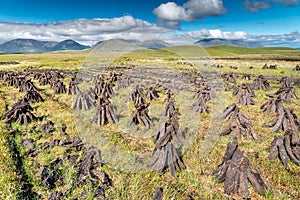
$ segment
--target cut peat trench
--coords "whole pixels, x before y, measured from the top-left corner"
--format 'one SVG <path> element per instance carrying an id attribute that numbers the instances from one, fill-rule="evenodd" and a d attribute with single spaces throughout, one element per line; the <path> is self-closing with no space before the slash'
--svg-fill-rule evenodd
<path id="1" fill-rule="evenodd" d="M 30 184 L 28 176 L 24 168 L 23 158 L 19 150 L 15 140 L 15 135 L 16 135 L 18 131 L 14 130 L 9 127 L 6 128 L 9 132 L 5 138 L 13 161 L 15 166 L 15 170 L 17 177 L 17 182 L 19 183 L 19 187 L 17 191 L 17 199 L 27 200 L 38 199 L 38 194 L 32 191 L 33 186 Z"/>
<path id="2" fill-rule="evenodd" d="M 24 167 L 23 157 L 22 156 L 19 150 L 18 146 L 16 142 L 16 135 L 19 131 L 12 129 L 10 124 L 6 124 L 6 128 L 7 132 L 5 136 L 5 138 L 6 144 L 9 150 L 11 158 L 13 161 L 16 175 L 17 179 L 16 181 L 18 184 L 18 188 L 16 189 L 17 195 L 16 194 L 17 199 L 28 200 L 39 199 L 39 198 L 38 194 L 32 191 L 33 186 L 29 183 L 29 178 Z M 1 94 L 0 97 L 4 102 L 5 103 L 5 107 L 7 107 L 8 103 L 7 104 L 6 95 L 2 92 L 4 91 L 0 91 Z"/>

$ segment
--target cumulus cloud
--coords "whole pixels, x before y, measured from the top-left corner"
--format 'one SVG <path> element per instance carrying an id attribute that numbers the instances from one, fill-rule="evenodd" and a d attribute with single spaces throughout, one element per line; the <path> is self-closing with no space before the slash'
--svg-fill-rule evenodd
<path id="1" fill-rule="evenodd" d="M 290 33 L 282 34 L 249 34 L 243 31 L 229 32 L 222 31 L 218 29 L 212 30 L 202 29 L 197 31 L 187 32 L 186 35 L 191 38 L 195 41 L 202 39 L 209 38 L 214 38 L 229 39 L 233 40 L 237 39 L 252 42 L 257 42 L 263 45 L 264 46 L 279 46 L 296 47 L 300 47 L 300 32 L 296 31 Z"/>
<path id="2" fill-rule="evenodd" d="M 159 19 L 169 21 L 194 21 L 198 19 L 202 19 L 206 16 L 215 16 L 226 13 L 226 10 L 223 5 L 223 1 L 221 0 L 189 0 L 182 6 L 175 4 L 177 3 L 171 2 L 165 3 L 160 5 L 152 11 Z"/>
<path id="3" fill-rule="evenodd" d="M 288 7 L 298 6 L 299 4 L 299 0 L 270 0 L 271 2 L 275 2 L 280 3 Z"/>
<path id="4" fill-rule="evenodd" d="M 158 7 L 153 10 L 154 14 L 156 14 L 158 18 L 169 21 L 178 21 L 182 20 L 187 21 L 188 19 L 188 17 L 185 8 L 182 7 L 173 2 L 167 2 L 169 3 L 162 4 Z"/>
<path id="5" fill-rule="evenodd" d="M 244 2 L 244 3 L 246 10 L 253 12 L 259 12 L 257 11 L 267 9 L 271 7 L 269 4 L 270 3 L 264 2 L 256 2 L 258 1 L 249 2 L 248 0 Z"/>
<path id="6" fill-rule="evenodd" d="M 60 41 L 68 39 L 72 39 L 82 44 L 89 45 L 93 45 L 100 41 L 119 38 L 124 39 L 133 39 L 142 41 L 149 40 L 160 40 L 175 45 L 188 45 L 200 39 L 209 38 L 238 39 L 259 42 L 268 46 L 283 46 L 300 47 L 300 32 L 295 32 L 275 35 L 269 34 L 248 34 L 243 31 L 239 31 L 231 32 L 218 29 L 211 30 L 205 29 L 183 33 L 142 20 L 133 18 L 132 16 L 124 16 L 119 18 L 91 19 L 79 19 L 75 20 L 41 24 L 27 23 L 16 23 L 0 22 L 0 43 L 1 43 L 18 38 L 33 39 L 45 41 Z"/>
<path id="7" fill-rule="evenodd" d="M 248 41 L 252 41 L 259 42 L 265 45 L 266 46 L 283 46 L 296 47 L 300 47 L 300 32 L 296 31 L 293 32 L 284 34 L 256 34 L 248 35 L 247 38 Z"/>
<path id="8" fill-rule="evenodd" d="M 202 29 L 201 30 L 195 31 L 190 32 L 186 33 L 189 37 L 196 39 L 213 38 L 231 39 L 244 39 L 247 37 L 247 33 L 243 31 L 229 32 L 224 32 L 219 29 L 212 30 Z"/>
<path id="9" fill-rule="evenodd" d="M 101 40 L 117 38 L 133 39 L 144 40 L 150 38 L 162 38 L 164 33 L 171 31 L 165 28 L 160 27 L 155 24 L 142 20 L 133 18 L 132 16 L 125 16 L 117 18 L 94 19 L 90 20 L 86 19 L 79 19 L 75 20 L 41 24 L 27 23 L 10 23 L 0 22 L 0 43 L 13 39 L 20 38 L 43 40 L 52 40 L 59 41 L 67 39 L 73 39 L 83 44 L 91 45 Z"/>
<path id="10" fill-rule="evenodd" d="M 245 8 L 245 9 L 251 12 L 259 12 L 257 11 L 267 9 L 272 7 L 271 4 L 274 3 L 282 4 L 287 7 L 291 7 L 298 6 L 300 1 L 300 0 L 271 0 L 255 1 L 256 0 L 252 1 L 247 0 L 244 2 Z"/>

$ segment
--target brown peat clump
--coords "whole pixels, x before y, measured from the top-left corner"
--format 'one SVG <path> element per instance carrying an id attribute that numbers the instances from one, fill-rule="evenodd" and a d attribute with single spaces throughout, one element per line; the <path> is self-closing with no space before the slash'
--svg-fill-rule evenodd
<path id="1" fill-rule="evenodd" d="M 280 88 L 276 93 L 275 91 L 275 95 L 281 96 L 280 97 L 281 99 L 288 103 L 291 103 L 292 101 L 292 99 L 299 99 L 299 98 L 296 93 L 293 87 L 284 87 Z"/>
<path id="2" fill-rule="evenodd" d="M 244 136 L 247 140 L 251 137 L 254 139 L 260 139 L 258 135 L 255 132 L 252 124 L 249 118 L 246 117 L 240 110 L 237 106 L 236 104 L 232 104 L 223 111 L 218 117 L 220 119 L 224 119 L 229 120 L 228 126 L 220 133 L 221 137 L 222 135 L 235 134 L 238 138 L 242 136 Z"/>
<path id="3" fill-rule="evenodd" d="M 151 123 L 152 123 L 148 113 L 149 112 L 148 108 L 150 104 L 148 103 L 144 103 L 146 104 L 142 104 L 135 106 L 136 110 L 135 110 L 130 118 L 128 125 L 130 125 L 129 126 L 133 124 L 136 125 L 136 128 L 139 129 L 138 125 L 142 125 L 143 126 L 147 129 L 150 129 Z"/>
<path id="4" fill-rule="evenodd" d="M 251 89 L 250 85 L 246 84 L 241 84 L 243 85 L 239 86 L 238 87 L 233 93 L 233 95 L 237 96 L 237 100 L 236 102 L 237 104 L 246 105 L 254 105 L 255 103 L 253 99 L 253 97 L 255 97 L 254 91 Z"/>
<path id="5" fill-rule="evenodd" d="M 224 73 L 222 76 L 224 81 L 227 81 L 232 83 L 236 83 L 236 80 L 237 78 L 235 74 L 231 72 L 232 73 Z"/>
<path id="6" fill-rule="evenodd" d="M 283 104 L 281 97 L 278 95 L 267 95 L 269 98 L 269 100 L 263 104 L 260 108 L 264 112 L 268 113 L 269 114 L 273 114 L 278 113 L 279 109 L 280 108 L 284 105 Z"/>
<path id="7" fill-rule="evenodd" d="M 153 100 L 157 100 L 159 98 L 159 94 L 158 94 L 159 92 L 156 88 L 155 86 L 151 86 L 147 88 L 146 89 L 146 93 L 145 95 L 147 99 L 151 101 Z"/>
<path id="8" fill-rule="evenodd" d="M 32 113 L 33 109 L 30 105 L 28 101 L 28 100 L 23 98 L 23 101 L 19 102 L 12 106 L 12 108 L 6 112 L 5 112 L 4 116 L 5 116 L 4 122 L 8 123 L 15 122 L 22 124 L 26 124 L 25 125 L 36 119 L 36 118 Z"/>
<path id="9" fill-rule="evenodd" d="M 45 100 L 42 97 L 35 89 L 32 88 L 28 90 L 27 91 L 24 97 L 24 98 L 28 99 L 29 104 L 30 103 L 42 102 Z"/>
<path id="10" fill-rule="evenodd" d="M 94 91 L 90 88 L 90 89 L 84 92 L 85 93 L 79 92 L 75 98 L 75 100 L 72 106 L 73 109 L 76 110 L 87 110 L 91 108 L 95 104 L 97 97 L 97 96 Z"/>
<path id="11" fill-rule="evenodd" d="M 42 166 L 41 175 L 40 174 L 42 183 L 47 189 L 52 190 L 49 199 L 54 200 L 62 200 L 64 197 L 84 184 L 90 184 L 90 189 L 94 190 L 93 198 L 98 199 L 106 199 L 105 194 L 105 189 L 111 185 L 111 181 L 106 173 L 99 169 L 103 164 L 100 151 L 96 148 L 88 145 L 78 138 L 76 137 L 70 138 L 68 135 L 67 138 L 62 140 L 58 139 L 55 139 L 51 142 L 40 143 L 34 148 L 29 149 L 26 153 L 26 156 L 35 157 L 42 152 L 50 152 L 54 147 L 59 148 L 67 149 L 67 150 L 63 157 L 54 159 L 47 164 Z M 64 165 L 69 163 L 72 166 L 63 173 L 61 169 Z M 69 176 L 70 170 L 75 170 L 76 175 L 70 178 Z"/>
<path id="12" fill-rule="evenodd" d="M 253 81 L 252 86 L 252 88 L 256 90 L 269 90 L 271 89 L 270 84 L 266 78 L 262 75 L 260 75 Z"/>
<path id="13" fill-rule="evenodd" d="M 285 132 L 284 136 L 277 137 L 275 136 L 273 141 L 270 147 L 269 148 L 270 153 L 268 157 L 270 159 L 269 160 L 273 161 L 277 158 L 279 158 L 287 170 L 290 171 L 290 166 L 289 168 L 288 161 L 290 160 L 299 166 L 300 164 L 300 138 L 298 134 L 292 130 L 291 131 L 290 129 Z"/>
<path id="14" fill-rule="evenodd" d="M 52 85 L 51 88 L 53 89 L 55 94 L 62 94 L 67 92 L 67 91 L 66 87 L 62 81 L 58 80 L 54 81 L 51 85 Z"/>
<path id="15" fill-rule="evenodd" d="M 209 113 L 209 112 L 208 108 L 206 104 L 207 100 L 207 93 L 208 95 L 207 91 L 199 91 L 198 91 L 196 96 L 195 94 L 196 100 L 196 102 L 192 104 L 191 109 L 191 110 L 195 112 L 204 113 L 204 112 Z"/>
<path id="16" fill-rule="evenodd" d="M 101 126 L 102 126 L 110 122 L 110 123 L 114 123 L 118 120 L 117 119 L 115 115 L 114 109 L 109 99 L 104 96 L 100 96 L 98 99 L 96 110 L 96 113 L 92 121 L 93 122 L 98 124 Z"/>
<path id="17" fill-rule="evenodd" d="M 249 183 L 251 184 L 256 192 L 261 195 L 268 189 L 266 182 L 262 176 L 260 170 L 252 168 L 249 159 L 245 156 L 243 151 L 238 148 L 238 142 L 236 136 L 232 142 L 227 144 L 227 148 L 225 153 L 223 159 L 222 163 L 211 173 L 216 178 L 218 182 L 224 182 L 224 192 L 229 195 L 236 193 L 240 193 L 242 198 L 249 199 L 250 197 L 249 188 Z"/>
<path id="18" fill-rule="evenodd" d="M 277 132 L 281 130 L 285 132 L 286 131 L 290 129 L 296 132 L 300 130 L 300 122 L 296 114 L 294 114 L 293 109 L 289 108 L 285 108 L 284 106 L 279 106 L 281 107 L 278 107 L 277 115 L 274 119 L 267 123 L 264 123 L 263 127 L 273 127 L 272 132 Z"/>
<path id="19" fill-rule="evenodd" d="M 80 93 L 80 90 L 78 86 L 79 83 L 75 75 L 74 77 L 72 77 L 69 83 L 68 90 L 68 94 L 70 94 L 75 95 Z"/>
<path id="20" fill-rule="evenodd" d="M 163 120 L 160 124 L 157 130 L 153 141 L 157 143 L 153 151 L 151 159 L 148 165 L 158 172 L 163 172 L 168 166 L 170 169 L 170 173 L 174 176 L 177 169 L 181 170 L 186 168 L 178 153 L 178 150 L 174 146 L 172 142 L 175 140 L 180 146 L 184 143 L 184 139 L 183 134 L 179 127 L 178 116 L 178 111 L 175 107 L 175 101 L 171 97 L 168 103 L 164 110 L 163 115 Z"/>

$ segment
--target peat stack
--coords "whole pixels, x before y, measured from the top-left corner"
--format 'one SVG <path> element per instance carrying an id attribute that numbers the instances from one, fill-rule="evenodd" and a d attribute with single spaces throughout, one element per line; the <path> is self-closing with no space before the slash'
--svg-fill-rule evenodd
<path id="1" fill-rule="evenodd" d="M 280 106 L 279 108 L 278 106 L 278 112 L 277 117 L 272 120 L 269 122 L 264 124 L 263 126 L 266 127 L 273 127 L 272 132 L 277 132 L 281 130 L 284 131 L 284 132 L 289 130 L 290 129 L 296 132 L 300 130 L 300 122 L 296 114 L 294 114 L 293 109 L 289 108 L 285 108 L 284 106 Z"/>
<path id="2" fill-rule="evenodd" d="M 87 147 L 89 148 L 84 148 L 83 153 L 83 158 L 80 162 L 76 180 L 76 183 L 79 184 L 88 180 L 88 179 L 93 180 L 92 175 L 95 175 L 93 176 L 100 179 L 97 180 L 102 180 L 95 174 L 102 174 L 95 168 L 102 165 L 101 155 L 99 150 L 97 148 L 93 147 Z"/>
<path id="3" fill-rule="evenodd" d="M 262 68 L 263 69 L 268 69 L 269 68 L 267 64 L 268 63 L 265 63 Z"/>
<path id="4" fill-rule="evenodd" d="M 232 142 L 227 144 L 227 148 L 225 153 L 223 159 L 222 163 L 211 173 L 216 178 L 218 182 L 224 182 L 224 192 L 229 195 L 236 193 L 240 193 L 241 197 L 246 199 L 250 199 L 250 195 L 248 185 L 251 184 L 256 192 L 261 195 L 268 189 L 267 183 L 262 176 L 260 170 L 252 168 L 249 159 L 245 156 L 244 152 L 239 149 L 238 146 L 237 138 L 235 137 Z"/>
<path id="5" fill-rule="evenodd" d="M 114 96 L 115 94 L 113 90 L 113 83 L 111 82 L 105 82 L 101 79 L 99 80 L 97 80 L 95 88 L 95 93 L 99 96 L 105 96 L 106 98 L 110 98 Z"/>
<path id="6" fill-rule="evenodd" d="M 87 110 L 92 107 L 95 103 L 97 96 L 94 91 L 90 88 L 89 90 L 84 92 L 84 93 L 79 92 L 77 95 L 75 100 L 72 106 L 73 109 L 76 110 Z"/>
<path id="7" fill-rule="evenodd" d="M 275 65 L 269 65 L 269 69 L 278 69 L 277 64 L 273 64 Z"/>
<path id="8" fill-rule="evenodd" d="M 46 85 L 51 83 L 51 79 L 52 77 L 50 73 L 49 72 L 45 72 L 41 74 L 38 78 L 39 84 L 42 85 Z"/>
<path id="9" fill-rule="evenodd" d="M 36 118 L 32 113 L 33 109 L 28 102 L 28 101 L 25 100 L 25 102 L 18 104 L 13 107 L 9 111 L 5 112 L 5 118 L 4 122 L 8 123 L 15 122 L 22 124 L 27 124 L 36 119 Z"/>
<path id="10" fill-rule="evenodd" d="M 111 103 L 108 98 L 104 96 L 100 96 L 98 99 L 96 110 L 96 113 L 92 121 L 94 123 L 96 123 L 102 126 L 110 122 L 110 123 L 114 123 L 118 120 L 117 119 L 115 115 L 114 109 Z"/>
<path id="11" fill-rule="evenodd" d="M 281 97 L 278 95 L 267 95 L 269 98 L 269 100 L 263 104 L 260 108 L 264 112 L 268 113 L 269 114 L 273 114 L 278 113 L 279 110 L 282 106 L 283 108 L 283 103 Z"/>
<path id="12" fill-rule="evenodd" d="M 66 87 L 62 81 L 58 80 L 54 82 L 52 88 L 53 89 L 55 94 L 62 94 L 67 92 Z"/>
<path id="13" fill-rule="evenodd" d="M 159 97 L 159 93 L 158 95 L 159 91 L 153 86 L 149 86 L 151 87 L 147 88 L 146 93 L 146 95 L 145 95 L 147 99 L 151 101 L 153 100 L 157 100 Z"/>
<path id="14" fill-rule="evenodd" d="M 254 139 L 260 139 L 259 137 L 255 132 L 252 124 L 249 118 L 246 117 L 240 110 L 237 106 L 236 104 L 232 104 L 223 111 L 218 117 L 218 119 L 225 119 L 229 120 L 228 126 L 220 133 L 221 137 L 222 135 L 235 134 L 238 138 L 242 136 L 244 136 L 247 140 L 251 137 Z"/>
<path id="15" fill-rule="evenodd" d="M 269 90 L 271 89 L 270 85 L 268 81 L 263 75 L 259 75 L 253 82 L 252 84 L 252 88 L 256 90 Z"/>
<path id="16" fill-rule="evenodd" d="M 139 128 L 138 126 L 139 124 L 145 127 L 147 128 L 145 129 L 150 129 L 151 123 L 151 118 L 149 116 L 148 112 L 149 112 L 148 108 L 150 104 L 151 103 L 144 103 L 146 104 L 142 104 L 135 106 L 136 110 L 135 110 L 130 118 L 129 122 L 129 126 L 133 124 L 137 126 L 136 127 L 138 130 Z"/>
<path id="17" fill-rule="evenodd" d="M 251 89 L 250 85 L 246 84 L 242 84 L 242 85 L 237 87 L 237 88 L 233 93 L 233 95 L 237 96 L 237 100 L 236 102 L 237 104 L 246 105 L 254 105 L 255 103 L 253 99 L 251 98 L 255 97 L 254 91 Z"/>
<path id="18" fill-rule="evenodd" d="M 45 100 L 42 97 L 35 89 L 32 88 L 28 90 L 27 91 L 24 97 L 24 98 L 28 99 L 29 103 L 43 102 Z"/>
<path id="19" fill-rule="evenodd" d="M 33 90 L 38 91 L 41 89 L 38 89 L 30 79 L 28 80 L 26 80 L 23 84 L 19 86 L 19 92 L 24 92 L 29 90 Z"/>
<path id="20" fill-rule="evenodd" d="M 7 76 L 8 77 L 4 77 L 4 81 L 8 83 L 9 86 L 12 86 L 16 88 L 20 88 L 25 82 L 25 77 L 23 75 L 19 74 L 12 73 L 8 73 Z"/>
<path id="21" fill-rule="evenodd" d="M 191 110 L 195 112 L 204 113 L 204 112 L 209 113 L 208 106 L 207 108 L 206 102 L 209 95 L 207 92 L 208 91 L 202 91 L 200 94 L 200 90 L 195 96 L 197 96 L 196 102 L 192 104 L 191 109 Z"/>
<path id="22" fill-rule="evenodd" d="M 237 79 L 236 75 L 233 73 L 224 73 L 222 76 L 224 81 L 231 82 L 232 83 L 236 83 L 236 79 Z"/>
<path id="23" fill-rule="evenodd" d="M 79 83 L 78 82 L 76 79 L 75 75 L 74 77 L 72 77 L 69 83 L 68 90 L 68 94 L 70 94 L 75 95 L 80 93 L 80 90 L 78 86 Z"/>
<path id="24" fill-rule="evenodd" d="M 122 74 L 121 73 L 117 73 L 114 71 L 113 71 L 109 73 L 109 78 L 108 76 L 107 81 L 113 83 L 117 82 L 119 78 Z"/>
<path id="25" fill-rule="evenodd" d="M 142 89 L 139 85 L 136 85 L 132 91 L 129 97 L 129 99 L 133 102 L 135 106 L 138 106 L 146 103 L 143 97 L 144 97 L 144 93 Z"/>
<path id="26" fill-rule="evenodd" d="M 300 164 L 300 138 L 298 134 L 292 130 L 291 131 L 290 129 L 285 132 L 284 136 L 280 136 L 280 137 L 275 136 L 269 149 L 270 152 L 268 157 L 270 161 L 274 161 L 278 157 L 287 170 L 290 171 L 290 166 L 289 168 L 288 161 L 290 160 L 299 166 Z"/>
<path id="27" fill-rule="evenodd" d="M 299 99 L 299 98 L 296 93 L 293 87 L 284 87 L 280 88 L 276 93 L 275 91 L 275 95 L 281 96 L 280 97 L 281 99 L 288 103 L 291 103 L 292 101 L 292 99 Z"/>
<path id="28" fill-rule="evenodd" d="M 251 80 L 251 75 L 249 74 L 243 74 L 242 77 L 242 79 L 247 80 Z"/>
<path id="29" fill-rule="evenodd" d="M 192 97 L 195 98 L 197 100 L 200 96 L 204 96 L 204 99 L 207 101 L 211 100 L 216 96 L 214 96 L 212 91 L 210 87 L 205 84 L 207 83 L 203 82 L 198 86 L 195 87 L 197 87 L 196 92 L 196 94 Z"/>
<path id="30" fill-rule="evenodd" d="M 164 119 L 160 124 L 158 128 L 154 137 L 154 142 L 156 142 L 156 145 L 153 151 L 151 159 L 148 165 L 152 167 L 155 171 L 162 172 L 169 166 L 171 175 L 175 176 L 176 169 L 180 170 L 186 168 L 183 162 L 177 152 L 177 150 L 172 143 L 174 139 L 179 145 L 183 145 L 184 139 L 183 134 L 179 127 L 178 116 L 177 109 L 173 108 L 175 100 L 171 100 L 167 105 L 164 111 Z"/>
<path id="31" fill-rule="evenodd" d="M 291 87 L 292 86 L 292 82 L 290 78 L 285 76 L 286 77 L 282 77 L 279 81 L 280 85 L 281 83 L 283 88 L 287 87 Z"/>

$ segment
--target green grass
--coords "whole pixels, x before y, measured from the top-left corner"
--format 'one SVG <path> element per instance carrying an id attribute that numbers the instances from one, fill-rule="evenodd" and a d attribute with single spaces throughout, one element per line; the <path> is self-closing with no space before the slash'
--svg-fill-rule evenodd
<path id="1" fill-rule="evenodd" d="M 210 126 L 211 114 L 201 114 L 197 123 L 201 124 L 198 131 L 193 132 L 194 138 L 184 152 L 183 159 L 187 169 L 177 173 L 175 177 L 170 176 L 169 170 L 161 174 L 154 172 L 138 172 L 132 173 L 116 169 L 108 164 L 100 168 L 106 172 L 113 182 L 112 186 L 105 191 L 108 199 L 152 199 L 156 188 L 161 186 L 164 190 L 164 199 L 188 199 L 192 197 L 196 199 L 232 199 L 223 193 L 223 183 L 218 183 L 210 174 L 221 162 L 227 143 L 231 141 L 231 136 L 219 137 L 209 154 L 204 154 L 202 146 L 206 145 L 207 131 Z M 209 55 L 223 57 L 243 56 L 252 59 L 238 60 L 213 60 L 213 63 L 225 65 L 219 72 L 227 72 L 250 73 L 255 76 L 261 74 L 270 75 L 278 77 L 289 76 L 300 77 L 292 70 L 295 66 L 296 62 L 282 61 L 275 60 L 284 56 L 296 57 L 299 52 L 292 49 L 280 48 L 269 48 L 253 49 L 230 47 L 218 47 L 206 48 L 207 53 L 199 47 L 174 47 L 161 50 L 146 50 L 129 53 L 116 58 L 115 63 L 132 64 L 140 64 L 145 63 L 163 65 L 177 68 L 181 66 L 175 63 L 183 58 L 199 58 L 199 55 L 205 56 Z M 239 145 L 249 159 L 253 167 L 261 169 L 262 173 L 267 180 L 273 191 L 269 191 L 263 196 L 258 196 L 250 186 L 251 199 L 299 199 L 300 190 L 299 181 L 299 167 L 290 162 L 292 173 L 287 172 L 278 159 L 271 163 L 267 158 L 268 153 L 265 149 L 269 147 L 275 135 L 279 136 L 284 133 L 271 133 L 271 128 L 264 128 L 260 126 L 274 117 L 261 112 L 259 106 L 267 100 L 266 94 L 273 93 L 281 86 L 272 81 L 272 91 L 255 91 L 256 95 L 255 99 L 256 105 L 252 106 L 239 106 L 245 115 L 249 117 L 253 124 L 256 132 L 263 140 L 259 141 L 240 139 Z M 78 125 L 74 119 L 74 114 L 71 108 L 72 102 L 71 96 L 66 94 L 55 95 L 49 86 L 43 86 L 44 92 L 51 95 L 51 99 L 43 94 L 47 101 L 33 104 L 35 116 L 45 116 L 42 122 L 33 122 L 28 127 L 12 124 L 24 133 L 15 137 L 22 156 L 26 152 L 21 143 L 24 137 L 33 138 L 37 143 L 65 138 L 58 131 L 64 122 L 67 126 L 67 133 L 71 136 L 86 136 L 95 142 L 96 136 L 92 135 L 87 131 L 81 132 Z M 11 105 L 25 93 L 19 93 L 17 89 L 0 85 L 0 111 L 1 116 L 0 137 L 0 193 L 0 199 L 16 199 L 16 189 L 18 185 L 14 167 L 5 138 L 8 134 L 3 121 L 4 104 Z M 40 68 L 53 68 L 71 70 L 79 70 L 82 63 L 87 63 L 86 56 L 92 57 L 97 55 L 89 52 L 62 52 L 59 53 L 0 55 L 1 61 L 18 61 L 22 65 L 12 66 L 0 66 L 0 70 L 13 69 Z M 44 165 L 56 157 L 62 157 L 65 151 L 62 147 L 53 148 L 49 153 L 43 152 L 34 158 L 24 157 L 24 166 L 34 190 L 41 195 L 41 199 L 48 199 L 50 192 L 42 184 L 40 179 L 41 169 L 37 164 Z M 151 138 L 142 140 L 122 131 L 117 125 L 108 125 L 102 129 L 106 140 L 124 150 L 142 152 L 151 152 L 154 146 Z M 42 135 L 40 124 L 46 120 L 53 120 L 57 128 L 53 135 Z M 64 185 L 70 180 L 76 176 L 77 171 L 73 168 L 71 163 L 66 162 L 60 170 L 68 175 L 63 186 L 58 188 L 62 190 Z M 278 64 L 279 70 L 261 70 L 262 66 L 267 60 L 254 60 L 262 57 L 261 53 L 267 53 L 269 57 L 268 64 Z M 64 198 L 69 199 L 78 197 L 91 186 L 87 183 L 75 189 Z M 222 108 L 236 101 L 236 97 L 232 95 L 232 91 L 227 91 Z M 296 114 L 300 117 L 300 100 L 296 100 L 292 103 L 284 105 L 294 108 Z M 113 104 L 122 105 L 132 108 L 131 103 L 123 103 L 116 99 L 112 99 Z M 236 85 L 246 82 L 253 82 L 239 79 Z M 231 65 L 238 66 L 238 70 L 229 69 Z M 37 125 L 38 132 L 30 131 Z M 162 100 L 152 103 L 162 105 Z M 65 83 L 69 82 L 71 77 L 67 76 Z M 87 198 L 92 199 L 93 190 Z M 231 195 L 235 198 L 242 199 L 237 195 Z M 250 70 L 249 66 L 254 66 L 255 69 Z M 295 91 L 300 95 L 300 88 Z M 151 114 L 159 111 L 150 110 Z M 123 91 L 125 96 L 127 91 Z"/>
<path id="2" fill-rule="evenodd" d="M 291 53 L 298 53 L 299 55 L 299 51 L 295 49 L 291 48 L 283 47 L 273 47 L 253 48 L 238 47 L 232 46 L 214 46 L 216 47 L 212 47 L 204 48 L 210 53 L 212 53 L 212 56 L 223 56 L 222 53 L 226 55 L 227 54 L 244 55 L 255 54 L 284 54 L 288 52 Z"/>

